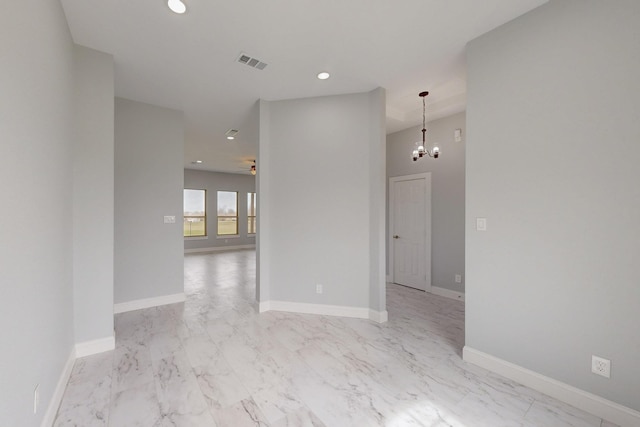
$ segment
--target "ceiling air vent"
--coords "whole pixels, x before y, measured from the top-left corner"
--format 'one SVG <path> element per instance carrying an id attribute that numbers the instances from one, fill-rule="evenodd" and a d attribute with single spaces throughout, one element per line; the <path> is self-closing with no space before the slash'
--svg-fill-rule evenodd
<path id="1" fill-rule="evenodd" d="M 245 53 L 241 53 L 238 58 L 237 61 L 238 62 L 260 70 L 264 70 L 267 66 L 268 64 L 261 61 L 256 58 L 251 57 Z"/>

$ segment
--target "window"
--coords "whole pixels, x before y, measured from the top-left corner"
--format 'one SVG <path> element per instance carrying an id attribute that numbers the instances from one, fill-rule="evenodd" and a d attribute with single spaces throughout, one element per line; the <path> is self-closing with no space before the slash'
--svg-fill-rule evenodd
<path id="1" fill-rule="evenodd" d="M 184 220 L 184 237 L 206 236 L 206 190 L 184 189 L 183 198 Z"/>
<path id="2" fill-rule="evenodd" d="M 217 201 L 218 229 L 217 234 L 221 236 L 226 235 L 238 235 L 238 220 L 237 197 L 237 192 L 219 191 L 217 193 Z"/>
<path id="3" fill-rule="evenodd" d="M 248 206 L 247 204 L 248 226 L 248 234 L 256 234 L 256 192 L 249 192 L 247 194 L 247 198 Z"/>

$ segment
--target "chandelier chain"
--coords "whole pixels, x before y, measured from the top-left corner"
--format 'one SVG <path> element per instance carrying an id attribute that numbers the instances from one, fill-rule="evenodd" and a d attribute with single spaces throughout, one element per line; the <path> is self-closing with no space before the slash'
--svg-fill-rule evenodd
<path id="1" fill-rule="evenodd" d="M 423 109 L 423 129 L 426 129 L 426 122 L 425 118 L 426 114 L 426 108 L 425 97 L 422 97 Z"/>

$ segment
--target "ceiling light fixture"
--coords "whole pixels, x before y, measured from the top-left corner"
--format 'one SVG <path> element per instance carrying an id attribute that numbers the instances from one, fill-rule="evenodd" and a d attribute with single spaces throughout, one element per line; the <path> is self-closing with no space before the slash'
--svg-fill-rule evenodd
<path id="1" fill-rule="evenodd" d="M 256 162 L 257 161 L 253 160 L 253 165 L 252 163 L 250 171 L 251 175 L 255 176 L 257 172 L 256 167 Z"/>
<path id="2" fill-rule="evenodd" d="M 317 78 L 321 80 L 325 80 L 329 78 L 330 76 L 331 75 L 327 72 L 320 72 L 317 76 Z"/>
<path id="3" fill-rule="evenodd" d="M 234 140 L 235 138 L 235 136 L 239 131 L 235 129 L 229 129 L 229 130 L 225 132 L 226 138 L 229 140 Z"/>
<path id="4" fill-rule="evenodd" d="M 175 13 L 177 14 L 181 14 L 185 13 L 186 9 L 186 5 L 180 0 L 168 0 L 167 4 L 170 9 Z"/>
<path id="5" fill-rule="evenodd" d="M 432 150 L 425 150 L 426 136 L 426 108 L 425 99 L 429 92 L 425 91 L 418 94 L 422 98 L 423 108 L 423 119 L 422 138 L 422 142 L 416 142 L 415 144 L 416 148 L 413 150 L 412 155 L 413 161 L 417 161 L 420 157 L 421 159 L 426 153 L 429 157 L 438 158 L 439 156 L 439 147 L 434 146 Z"/>

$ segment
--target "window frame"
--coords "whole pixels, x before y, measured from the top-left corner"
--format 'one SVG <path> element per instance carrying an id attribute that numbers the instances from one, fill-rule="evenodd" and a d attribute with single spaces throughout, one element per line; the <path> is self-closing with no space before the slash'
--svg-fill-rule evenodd
<path id="1" fill-rule="evenodd" d="M 247 235 L 252 237 L 257 234 L 257 194 L 254 190 L 254 192 L 247 192 Z M 253 207 L 253 211 L 254 215 L 250 215 L 251 211 L 251 207 Z M 254 231 L 251 232 L 252 227 Z M 252 226 L 251 228 L 250 223 Z"/>
<path id="2" fill-rule="evenodd" d="M 185 196 L 184 193 L 186 190 L 195 191 L 202 191 L 204 194 L 204 216 L 192 215 L 188 215 L 187 216 L 183 206 L 183 238 L 188 239 L 200 239 L 208 237 L 207 216 L 207 189 L 189 188 L 183 188 L 183 201 Z M 184 235 L 184 223 L 186 223 L 188 218 L 198 218 L 203 220 L 204 228 L 204 234 L 200 235 Z"/>
<path id="3" fill-rule="evenodd" d="M 239 227 L 239 208 L 238 199 L 239 191 L 217 190 L 216 205 L 216 236 L 219 238 L 228 238 L 239 237 L 240 232 Z M 233 193 L 236 195 L 235 200 L 235 215 L 219 215 L 219 193 Z M 235 218 L 236 222 L 236 232 L 233 234 L 220 234 L 220 218 Z"/>

